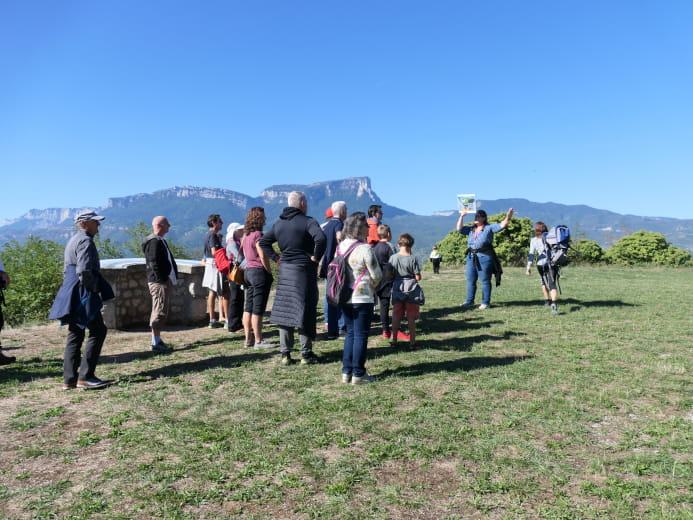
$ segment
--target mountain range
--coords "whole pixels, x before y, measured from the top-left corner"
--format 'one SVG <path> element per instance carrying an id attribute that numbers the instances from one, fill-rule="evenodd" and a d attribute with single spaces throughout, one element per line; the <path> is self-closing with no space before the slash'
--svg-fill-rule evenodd
<path id="1" fill-rule="evenodd" d="M 422 255 L 454 228 L 457 218 L 457 209 L 442 209 L 429 216 L 417 215 L 404 209 L 388 205 L 373 191 L 369 177 L 354 177 L 341 180 L 320 182 L 307 185 L 291 184 L 270 186 L 254 197 L 227 189 L 189 186 L 168 188 L 159 191 L 109 199 L 105 207 L 33 209 L 16 219 L 0 224 L 0 244 L 13 240 L 23 242 L 30 234 L 64 244 L 74 231 L 73 217 L 80 212 L 93 209 L 107 218 L 102 222 L 101 236 L 117 243 L 129 239 L 125 229 L 134 227 L 139 221 L 149 223 L 154 215 L 166 215 L 172 223 L 169 239 L 192 249 L 196 254 L 200 250 L 204 234 L 207 230 L 206 221 L 208 214 L 220 213 L 226 224 L 235 221 L 243 223 L 248 208 L 255 206 L 264 206 L 269 227 L 285 207 L 287 194 L 295 189 L 305 192 L 309 203 L 309 213 L 319 221 L 324 221 L 325 211 L 334 200 L 345 200 L 350 213 L 358 210 L 366 212 L 370 204 L 383 205 L 384 222 L 390 225 L 394 236 L 406 231 L 415 237 L 417 254 Z M 566 205 L 554 203 L 538 203 L 523 199 L 499 199 L 480 202 L 489 215 L 506 211 L 510 207 L 515 207 L 516 217 L 529 217 L 532 221 L 541 220 L 550 225 L 561 223 L 570 226 L 574 239 L 586 238 L 597 241 L 603 248 L 607 248 L 620 238 L 639 230 L 655 231 L 664 234 L 672 245 L 693 251 L 693 220 L 625 215 L 581 205 Z M 455 193 L 451 192 L 450 200 L 454 200 Z"/>

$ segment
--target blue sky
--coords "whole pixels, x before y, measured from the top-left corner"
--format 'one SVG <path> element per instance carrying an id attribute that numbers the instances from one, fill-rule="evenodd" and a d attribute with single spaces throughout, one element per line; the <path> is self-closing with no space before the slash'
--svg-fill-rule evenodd
<path id="1" fill-rule="evenodd" d="M 348 1 L 234 0 L 206 2 L 143 0 L 58 1 L 0 0 L 0 173 L 3 189 L 0 220 L 15 218 L 32 208 L 104 206 L 109 198 L 186 185 L 222 187 L 254 196 L 271 184 L 306 183 L 369 175 L 374 190 L 385 202 L 422 214 L 455 207 L 455 193 L 476 193 L 479 200 L 518 197 L 535 201 L 581 204 L 628 214 L 692 218 L 693 128 L 693 1 L 480 1 Z"/>

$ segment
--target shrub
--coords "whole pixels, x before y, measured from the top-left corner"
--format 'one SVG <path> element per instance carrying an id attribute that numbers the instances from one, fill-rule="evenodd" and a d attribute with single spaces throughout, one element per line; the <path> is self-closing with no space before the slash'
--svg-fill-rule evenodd
<path id="1" fill-rule="evenodd" d="M 626 265 L 632 265 L 652 263 L 661 265 L 674 266 L 688 265 L 691 261 L 691 253 L 670 245 L 663 234 L 641 230 L 620 239 L 606 252 L 605 257 L 609 262 Z"/>
<path id="2" fill-rule="evenodd" d="M 575 259 L 576 263 L 584 263 L 593 264 L 601 262 L 603 260 L 604 252 L 597 242 L 591 240 L 583 239 L 576 242 L 571 246 L 575 250 L 575 254 L 571 254 L 570 256 Z"/>
<path id="3" fill-rule="evenodd" d="M 63 246 L 49 240 L 44 240 L 38 237 L 30 236 L 23 245 L 14 240 L 7 243 L 2 247 L 1 253 L 5 269 L 10 278 L 10 284 L 5 293 L 6 307 L 3 311 L 5 318 L 10 325 L 17 325 L 29 320 L 46 319 L 53 301 L 63 279 Z"/>

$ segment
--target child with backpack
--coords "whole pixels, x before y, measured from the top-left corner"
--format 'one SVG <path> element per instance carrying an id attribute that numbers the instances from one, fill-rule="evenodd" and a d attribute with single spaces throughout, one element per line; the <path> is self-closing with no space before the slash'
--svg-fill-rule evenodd
<path id="1" fill-rule="evenodd" d="M 536 221 L 534 228 L 534 237 L 531 239 L 530 243 L 526 273 L 527 277 L 531 274 L 532 263 L 536 258 L 537 270 L 540 276 L 542 290 L 544 297 L 544 305 L 550 308 L 552 315 L 558 315 L 557 301 L 556 272 L 552 270 L 549 257 L 546 250 L 547 248 L 544 240 L 544 236 L 548 231 L 546 224 L 540 221 Z"/>
<path id="2" fill-rule="evenodd" d="M 418 284 L 421 279 L 421 268 L 417 258 L 411 255 L 414 239 L 408 232 L 399 236 L 397 243 L 400 251 L 390 257 L 389 262 L 392 268 L 394 278 L 391 298 L 393 303 L 392 336 L 392 346 L 396 346 L 398 340 L 400 323 L 403 317 L 407 316 L 409 335 L 409 345 L 411 349 L 417 349 L 416 336 L 416 321 L 420 316 L 420 306 L 423 302 L 423 292 Z"/>

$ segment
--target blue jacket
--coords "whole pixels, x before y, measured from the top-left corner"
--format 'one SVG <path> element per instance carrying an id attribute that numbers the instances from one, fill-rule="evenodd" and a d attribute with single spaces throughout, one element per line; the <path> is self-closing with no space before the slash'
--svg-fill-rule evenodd
<path id="1" fill-rule="evenodd" d="M 57 294 L 49 314 L 49 319 L 58 319 L 62 324 L 73 323 L 81 328 L 85 328 L 93 320 L 103 307 L 102 301 L 111 299 L 115 296 L 112 287 L 100 274 L 98 282 L 99 292 L 92 292 L 81 283 L 77 274 L 75 265 L 68 265 L 65 269 L 65 278 Z"/>

